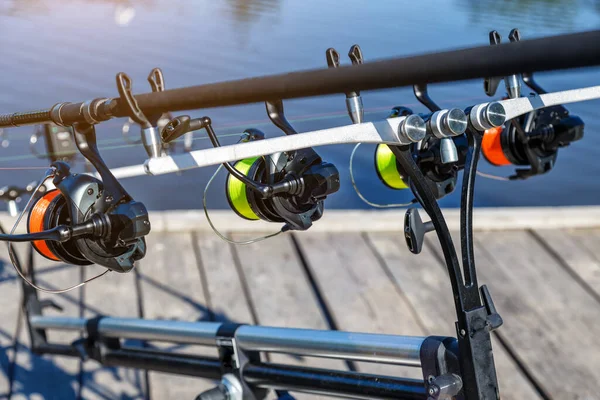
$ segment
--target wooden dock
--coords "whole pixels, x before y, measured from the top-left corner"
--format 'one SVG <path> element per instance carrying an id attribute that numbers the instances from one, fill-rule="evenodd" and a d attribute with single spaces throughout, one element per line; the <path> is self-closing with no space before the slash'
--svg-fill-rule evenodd
<path id="1" fill-rule="evenodd" d="M 80 289 L 60 296 L 41 294 L 41 298 L 52 298 L 64 308 L 62 315 L 77 316 L 107 315 L 193 321 L 231 321 L 264 325 L 411 335 L 455 335 L 453 306 L 450 288 L 437 241 L 430 235 L 422 254 L 415 256 L 407 250 L 401 232 L 402 210 L 382 213 L 336 212 L 307 232 L 280 235 L 267 241 L 245 246 L 229 245 L 208 231 L 202 215 L 196 212 L 154 213 L 153 232 L 148 239 L 148 253 L 133 274 L 112 273 Z M 528 210 L 506 209 L 476 212 L 475 250 L 480 282 L 488 285 L 505 324 L 493 334 L 494 355 L 503 399 L 600 399 L 600 251 L 600 208 L 594 208 Z M 27 334 L 19 307 L 21 286 L 4 250 L 0 263 L 0 398 L 23 399 L 191 399 L 214 383 L 205 380 L 120 368 L 102 368 L 93 361 L 82 363 L 74 359 L 33 355 L 29 350 Z M 100 271 L 98 267 L 83 268 L 58 264 L 36 257 L 38 283 L 53 288 L 69 286 Z M 273 227 L 230 220 L 225 214 L 216 213 L 215 222 L 238 239 L 257 236 L 247 230 L 262 231 Z M 419 377 L 418 370 L 381 364 L 357 363 L 357 370 L 375 373 Z M 272 355 L 274 361 L 306 365 L 348 369 L 343 361 Z M 77 338 L 75 334 L 50 332 L 50 340 L 68 342 Z M 171 346 L 172 351 L 203 352 L 213 351 L 198 347 Z M 450 211 L 450 226 L 456 228 L 456 211 Z M 510 219 L 518 221 L 518 230 L 508 230 Z M 45 313 L 58 314 L 54 309 Z"/>

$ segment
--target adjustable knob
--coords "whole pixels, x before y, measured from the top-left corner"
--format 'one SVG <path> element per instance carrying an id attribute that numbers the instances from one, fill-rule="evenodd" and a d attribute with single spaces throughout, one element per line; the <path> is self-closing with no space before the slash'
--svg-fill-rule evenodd
<path id="1" fill-rule="evenodd" d="M 402 121 L 400 123 L 398 129 L 398 133 L 401 142 L 407 140 L 414 143 L 423 140 L 425 137 L 427 132 L 426 125 L 423 119 L 419 116 L 414 114 L 408 116 Z"/>
<path id="2" fill-rule="evenodd" d="M 482 132 L 489 129 L 502 126 L 506 121 L 506 111 L 503 105 L 498 102 L 489 102 L 491 103 L 482 104 L 475 106 L 470 110 L 469 119 L 475 129 Z"/>
<path id="3" fill-rule="evenodd" d="M 436 137 L 441 139 L 456 136 L 463 134 L 466 130 L 468 123 L 467 117 L 463 111 L 457 108 L 449 110 L 442 110 L 434 112 L 429 122 L 431 133 Z"/>

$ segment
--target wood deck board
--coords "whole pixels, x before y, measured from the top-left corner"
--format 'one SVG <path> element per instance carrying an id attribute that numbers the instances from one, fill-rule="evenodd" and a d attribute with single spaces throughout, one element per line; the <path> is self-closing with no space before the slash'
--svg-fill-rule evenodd
<path id="1" fill-rule="evenodd" d="M 597 398 L 597 389 L 595 383 L 600 377 L 600 358 L 591 355 L 598 346 L 600 310 L 595 299 L 586 292 L 572 277 L 535 239 L 530 233 L 523 231 L 510 232 L 480 233 L 475 238 L 475 247 L 481 281 L 488 284 L 498 309 L 505 321 L 499 333 L 505 337 L 546 392 L 556 399 L 568 399 Z M 549 376 L 561 377 L 556 379 L 548 379 Z"/>
<path id="2" fill-rule="evenodd" d="M 415 255 L 409 252 L 403 240 L 388 234 L 374 234 L 368 233 L 368 239 L 376 250 L 382 257 L 394 280 L 412 304 L 420 322 L 424 327 L 426 335 L 440 335 L 456 337 L 454 325 L 456 317 L 450 284 L 445 268 L 434 255 L 433 251 L 440 249 L 433 236 L 427 238 L 430 245 L 424 248 L 421 254 Z M 498 379 L 503 399 L 535 399 L 540 397 L 529 382 L 517 368 L 515 363 L 493 336 L 492 342 Z"/>
<path id="3" fill-rule="evenodd" d="M 578 279 L 584 288 L 592 293 L 600 301 L 600 255 L 598 250 L 600 249 L 600 230 L 596 229 L 584 230 L 557 230 L 539 229 L 534 231 L 534 234 L 551 253 L 559 260 L 563 262 L 566 266 Z"/>
<path id="4" fill-rule="evenodd" d="M 329 329 L 324 316 L 313 293 L 302 266 L 289 235 L 279 235 L 266 241 L 247 245 L 235 246 L 234 250 L 245 281 L 247 285 L 259 324 L 269 326 L 317 329 Z M 339 360 L 312 358 L 279 354 L 270 354 L 270 360 L 274 362 L 317 367 L 345 369 L 345 363 Z M 234 235 L 235 240 L 245 240 L 258 236 L 255 234 Z M 322 396 L 312 396 L 304 394 L 294 394 L 298 399 L 311 398 L 322 398 Z"/>
<path id="5" fill-rule="evenodd" d="M 6 246 L 2 244 L 2 252 L 0 252 L 0 294 L 0 321 L 2 321 L 0 328 L 0 398 L 7 398 L 10 392 L 11 386 L 14 383 L 16 391 L 23 391 L 27 381 L 13 381 L 15 369 L 15 351 L 14 353 L 15 338 L 18 323 L 22 321 L 19 304 L 22 295 L 20 285 L 21 283 L 11 264 Z M 20 373 L 18 379 L 23 380 L 27 379 L 24 373 Z M 25 347 L 27 343 L 19 344 L 24 347 L 22 351 L 27 351 Z M 27 261 L 21 257 L 21 262 Z"/>
<path id="6" fill-rule="evenodd" d="M 148 253 L 138 266 L 143 302 L 144 317 L 150 319 L 160 319 L 190 321 L 208 321 L 212 318 L 210 311 L 206 306 L 206 298 L 193 249 L 192 236 L 188 233 L 164 233 L 160 235 L 152 234 L 147 237 Z M 148 372 L 150 383 L 151 399 L 193 399 L 202 392 L 214 386 L 214 382 L 204 379 L 157 372 Z M 212 348 L 193 346 L 180 346 L 152 343 L 152 347 L 165 348 L 173 351 L 217 357 L 217 352 Z"/>
<path id="7" fill-rule="evenodd" d="M 600 377 L 600 358 L 589 355 L 599 353 L 600 319 L 600 229 L 539 229 L 532 231 L 476 232 L 476 253 L 480 284 L 487 283 L 505 323 L 498 333 L 545 393 L 552 399 L 598 399 L 595 383 Z M 192 321 L 211 320 L 329 330 L 329 325 L 291 236 L 286 234 L 248 246 L 233 246 L 204 231 L 179 233 L 160 231 L 148 237 L 148 254 L 138 267 L 145 318 L 170 318 Z M 315 285 L 331 315 L 333 323 L 341 330 L 412 335 L 442 334 L 455 336 L 453 303 L 445 269 L 437 255 L 440 246 L 430 233 L 424 252 L 418 256 L 410 255 L 399 232 L 344 232 L 332 233 L 312 231 L 294 234 Z M 33 356 L 28 349 L 28 338 L 22 329 L 14 379 L 15 399 L 45 394 L 47 398 L 77 398 L 79 361 L 66 358 Z M 84 287 L 84 316 L 103 314 L 137 317 L 139 313 L 135 274 L 111 274 Z M 144 372 L 130 369 L 101 368 L 91 360 L 85 364 L 82 397 L 86 399 L 146 398 Z M 3 295 L 0 301 L 0 398 L 8 391 L 8 372 L 17 319 L 20 285 L 3 251 L 0 285 Z M 503 399 L 540 398 L 534 387 L 521 371 L 514 360 L 494 336 L 494 354 Z M 149 384 L 153 400 L 164 398 L 192 398 L 215 383 L 210 381 L 151 372 Z M 39 282 L 57 288 L 78 282 L 81 277 L 79 267 L 67 267 L 36 257 Z M 348 368 L 343 361 L 270 354 L 271 361 L 341 369 Z M 60 296 L 39 295 L 52 298 L 66 308 L 63 315 L 78 316 L 81 311 L 79 291 Z M 397 375 L 397 367 L 380 364 L 358 363 L 359 371 Z M 50 339 L 67 344 L 78 335 L 50 332 Z M 204 348 L 188 346 L 174 350 L 203 354 Z M 236 233 L 236 239 L 260 236 L 256 234 Z M 85 268 L 88 277 L 99 268 Z M 47 315 L 60 315 L 47 309 Z"/>
<path id="8" fill-rule="evenodd" d="M 40 356 L 33 354 L 30 350 L 30 342 L 26 327 L 23 324 L 20 335 L 14 375 L 12 399 L 21 399 L 30 398 L 50 392 L 57 398 L 66 399 L 77 399 L 80 389 L 79 385 L 80 363 L 78 359 L 60 357 Z M 37 284 L 42 287 L 52 289 L 59 289 L 71 286 L 79 282 L 81 278 L 81 272 L 80 267 L 54 262 L 34 253 L 34 265 L 37 271 L 52 268 L 49 273 L 36 274 Z M 62 312 L 49 308 L 44 310 L 44 315 L 80 315 L 81 291 L 77 289 L 66 293 L 56 294 L 38 293 L 40 300 L 51 299 L 59 306 L 63 308 Z M 48 339 L 56 342 L 69 343 L 78 338 L 80 334 L 73 332 L 48 332 Z M 19 246 L 21 263 L 28 264 L 25 246 Z"/>
<path id="9" fill-rule="evenodd" d="M 84 295 L 84 316 L 89 318 L 99 315 L 108 315 L 112 316 L 139 318 L 138 299 L 135 284 L 135 277 L 134 273 L 121 274 L 112 271 L 99 279 L 91 282 L 85 286 Z M 84 363 L 82 398 L 87 399 L 106 399 L 117 398 L 142 399 L 147 398 L 145 372 L 136 369 L 115 367 L 103 367 L 94 361 Z M 86 280 L 104 270 L 101 266 L 86 266 Z M 139 345 L 139 341 L 126 341 L 126 344 Z"/>
<path id="10" fill-rule="evenodd" d="M 418 336 L 423 336 L 424 332 L 416 320 L 406 299 L 399 293 L 360 233 L 342 233 L 334 235 L 322 233 L 312 234 L 308 233 L 297 233 L 298 241 L 321 291 L 333 315 L 338 329 L 343 331 L 378 333 Z M 419 369 L 375 363 L 358 363 L 358 370 L 369 373 L 398 376 L 421 379 L 422 375 Z"/>

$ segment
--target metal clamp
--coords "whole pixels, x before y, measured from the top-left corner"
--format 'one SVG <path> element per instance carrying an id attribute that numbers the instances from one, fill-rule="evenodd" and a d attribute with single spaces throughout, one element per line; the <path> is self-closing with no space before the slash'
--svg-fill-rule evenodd
<path id="1" fill-rule="evenodd" d="M 260 362 L 260 352 L 246 352 L 238 346 L 236 340 L 235 335 L 238 328 L 244 325 L 232 323 L 224 323 L 219 328 L 216 335 L 216 342 L 218 350 L 222 373 L 222 379 L 218 386 L 202 393 L 196 397 L 196 400 L 221 399 L 224 400 L 256 400 L 265 398 L 267 391 L 264 389 L 252 388 L 245 383 L 242 374 L 243 368 L 250 362 Z"/>
<path id="2" fill-rule="evenodd" d="M 428 400 L 448 400 L 458 395 L 463 385 L 460 373 L 458 341 L 454 338 L 432 336 L 426 338 L 422 345 L 420 350 L 422 371 L 428 396 Z"/>

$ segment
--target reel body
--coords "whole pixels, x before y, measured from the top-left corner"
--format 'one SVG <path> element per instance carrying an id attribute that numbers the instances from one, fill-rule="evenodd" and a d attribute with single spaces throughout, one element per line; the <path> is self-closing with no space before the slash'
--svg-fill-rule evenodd
<path id="1" fill-rule="evenodd" d="M 288 153 L 277 153 L 269 156 L 240 160 L 233 166 L 253 181 L 263 184 L 276 184 L 287 180 L 294 185 L 289 192 L 266 197 L 259 192 L 248 186 L 232 175 L 228 175 L 226 183 L 226 195 L 229 205 L 240 217 L 250 220 L 263 220 L 271 222 L 286 223 L 287 229 L 298 230 L 307 230 L 313 222 L 321 218 L 324 209 L 323 200 L 330 194 L 340 189 L 339 174 L 334 164 L 323 162 L 320 156 L 312 149 L 304 149 Z"/>
<path id="2" fill-rule="evenodd" d="M 100 237 L 83 236 L 75 237 L 63 242 L 48 240 L 37 240 L 32 243 L 36 251 L 47 259 L 78 265 L 98 264 L 117 272 L 127 272 L 133 268 L 135 262 L 145 255 L 146 248 L 143 236 L 149 232 L 149 222 L 147 222 L 147 211 L 141 202 L 129 201 L 107 208 L 105 202 L 107 194 L 101 181 L 91 176 L 83 174 L 71 174 L 66 164 L 59 163 L 60 171 L 55 177 L 53 182 L 57 188 L 46 193 L 34 203 L 29 214 L 27 223 L 28 233 L 35 233 L 50 230 L 59 225 L 67 225 L 72 226 L 89 221 L 94 214 L 105 213 L 106 217 Z"/>

